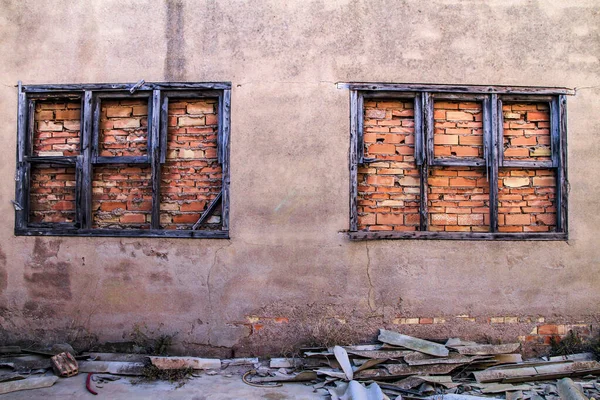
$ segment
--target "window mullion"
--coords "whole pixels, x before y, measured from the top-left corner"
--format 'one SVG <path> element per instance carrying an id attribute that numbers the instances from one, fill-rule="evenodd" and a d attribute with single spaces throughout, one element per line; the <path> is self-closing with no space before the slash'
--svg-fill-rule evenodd
<path id="1" fill-rule="evenodd" d="M 154 90 L 152 98 L 151 107 L 149 111 L 149 118 L 150 124 L 149 128 L 150 156 L 152 176 L 152 198 L 151 229 L 160 229 L 160 185 L 161 171 L 160 126 L 161 104 L 161 90 Z"/>
<path id="2" fill-rule="evenodd" d="M 25 161 L 26 157 L 27 136 L 28 128 L 28 110 L 27 95 L 22 91 L 21 82 L 19 82 L 18 104 L 17 127 L 17 165 L 15 179 L 16 183 L 15 214 L 15 227 L 19 229 L 26 228 L 28 216 L 29 170 L 29 163 Z"/>
<path id="3" fill-rule="evenodd" d="M 500 124 L 501 106 L 497 94 L 492 94 L 484 99 L 484 115 L 483 119 L 484 129 L 484 152 L 486 155 L 486 168 L 489 184 L 489 204 L 490 226 L 490 232 L 498 232 L 498 161 L 499 147 L 501 144 L 500 136 L 502 132 Z"/>
<path id="4" fill-rule="evenodd" d="M 95 111 L 96 105 L 93 99 L 93 92 L 87 89 L 84 94 L 83 105 L 83 111 L 81 135 L 81 161 L 77 163 L 78 173 L 81 177 L 78 187 L 80 192 L 78 205 L 80 209 L 81 229 L 90 229 L 92 218 L 92 125 L 94 125 L 96 130 L 99 122 L 99 113 Z"/>
<path id="5" fill-rule="evenodd" d="M 418 94 L 414 98 L 414 124 L 415 146 L 415 161 L 419 169 L 420 185 L 420 211 L 420 222 L 419 231 L 426 231 L 428 223 L 427 198 L 427 194 L 428 188 L 427 183 L 428 165 L 425 148 L 425 126 L 429 126 L 434 122 L 426 120 L 433 115 L 430 113 L 425 115 L 424 111 L 426 108 L 424 105 L 425 99 L 428 97 L 428 93 Z"/>
<path id="6" fill-rule="evenodd" d="M 360 115 L 362 119 L 363 110 L 358 108 L 358 96 L 357 91 L 350 91 L 350 142 L 349 159 L 350 175 L 349 179 L 350 199 L 350 217 L 349 230 L 353 232 L 358 230 L 358 205 L 357 201 L 358 191 L 357 184 L 358 154 L 358 122 Z"/>
<path id="7" fill-rule="evenodd" d="M 567 159 L 566 136 L 567 138 L 566 125 L 566 95 L 559 95 L 551 103 L 551 114 L 552 162 L 556 169 L 556 228 L 557 232 L 567 232 L 568 219 L 567 210 L 568 184 L 566 163 Z"/>
<path id="8" fill-rule="evenodd" d="M 229 215 L 230 199 L 229 188 L 230 180 L 229 157 L 229 150 L 230 120 L 231 98 L 231 90 L 225 89 L 221 98 L 222 107 L 219 109 L 220 114 L 219 133 L 221 137 L 220 142 L 222 154 L 222 197 L 221 201 L 222 213 L 221 218 L 222 228 L 225 232 L 229 230 Z"/>

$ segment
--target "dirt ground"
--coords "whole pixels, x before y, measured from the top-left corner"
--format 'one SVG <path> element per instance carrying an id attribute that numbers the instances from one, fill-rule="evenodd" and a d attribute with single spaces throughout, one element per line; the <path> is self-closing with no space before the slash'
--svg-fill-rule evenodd
<path id="1" fill-rule="evenodd" d="M 294 399 L 298 400 L 327 398 L 323 390 L 315 393 L 312 386 L 299 383 L 287 383 L 281 387 L 267 388 L 252 387 L 243 383 L 239 375 L 234 375 L 230 377 L 219 375 L 212 376 L 204 375 L 192 378 L 179 388 L 177 383 L 172 383 L 159 381 L 153 382 L 135 383 L 139 378 L 122 377 L 116 381 L 104 383 L 102 387 L 97 387 L 98 396 L 93 395 L 85 389 L 86 374 L 80 374 L 75 377 L 60 379 L 50 388 L 28 390 L 0 395 L 0 399 L 22 400 L 39 399 L 95 399 L 102 398 L 114 400 L 125 399 L 147 399 L 151 398 L 166 399 L 215 400 L 245 399 L 249 400 L 258 399 L 279 400 Z"/>

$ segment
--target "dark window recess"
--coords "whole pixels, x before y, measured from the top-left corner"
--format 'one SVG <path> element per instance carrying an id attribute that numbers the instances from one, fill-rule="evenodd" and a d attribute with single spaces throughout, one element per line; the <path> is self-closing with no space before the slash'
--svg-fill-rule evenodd
<path id="1" fill-rule="evenodd" d="M 567 240 L 567 199 L 568 191 L 567 168 L 566 96 L 574 93 L 570 89 L 527 87 L 349 83 L 342 85 L 350 89 L 351 105 L 350 182 L 350 238 L 355 240 L 376 239 Z"/>
<path id="2" fill-rule="evenodd" d="M 141 83 L 134 84 L 32 85 L 19 85 L 15 235 L 45 235 L 228 238 L 229 204 L 229 133 L 230 83 Z"/>

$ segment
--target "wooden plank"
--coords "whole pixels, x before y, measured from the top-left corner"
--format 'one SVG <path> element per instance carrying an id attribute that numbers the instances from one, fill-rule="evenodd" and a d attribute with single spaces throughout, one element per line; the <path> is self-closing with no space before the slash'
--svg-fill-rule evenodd
<path id="1" fill-rule="evenodd" d="M 558 97 L 555 97 L 551 103 L 550 101 L 550 125 L 551 145 L 551 149 L 552 167 L 558 167 L 560 163 L 560 103 Z"/>
<path id="2" fill-rule="evenodd" d="M 37 164 L 48 164 L 71 165 L 75 165 L 79 156 L 34 156 L 36 157 L 30 156 L 26 156 L 25 159 L 26 162 Z"/>
<path id="3" fill-rule="evenodd" d="M 412 99 L 419 93 L 415 92 L 410 92 L 388 91 L 365 91 L 361 93 L 365 99 Z"/>
<path id="4" fill-rule="evenodd" d="M 429 162 L 429 165 L 438 166 L 463 166 L 482 167 L 486 165 L 486 162 L 484 158 L 471 158 L 465 157 L 457 158 L 437 157 Z"/>
<path id="5" fill-rule="evenodd" d="M 230 143 L 231 105 L 231 90 L 226 89 L 223 91 L 222 104 L 222 125 L 221 129 L 222 135 L 221 139 L 222 157 L 222 190 L 221 211 L 222 231 L 229 231 L 230 207 Z"/>
<path id="6" fill-rule="evenodd" d="M 489 194 L 490 198 L 489 200 L 490 232 L 498 232 L 498 177 L 499 173 L 498 166 L 498 157 L 503 148 L 502 144 L 498 142 L 501 125 L 498 119 L 502 116 L 501 105 L 498 101 L 498 95 L 492 94 L 489 100 L 489 121 L 490 125 L 488 129 L 488 138 L 487 143 L 489 147 L 487 152 L 489 159 L 488 166 Z"/>
<path id="7" fill-rule="evenodd" d="M 81 189 L 79 209 L 80 209 L 80 225 L 82 229 L 87 229 L 91 228 L 92 222 L 92 133 L 92 118 L 96 118 L 96 126 L 99 122 L 99 101 L 94 101 L 92 92 L 88 90 L 84 94 L 83 106 L 82 111 L 83 115 L 82 119 L 83 123 L 81 130 L 81 154 L 82 158 L 81 163 Z"/>
<path id="8" fill-rule="evenodd" d="M 365 149 L 364 136 L 364 98 L 362 94 L 358 92 L 357 103 L 357 147 L 358 155 L 357 153 L 358 164 L 363 163 L 365 158 L 364 153 Z"/>
<path id="9" fill-rule="evenodd" d="M 201 215 L 197 221 L 192 227 L 192 230 L 197 230 L 200 225 L 210 216 L 216 207 L 216 206 L 222 198 L 223 190 L 221 190 L 217 196 L 210 202 L 208 206 Z"/>
<path id="10" fill-rule="evenodd" d="M 27 128 L 25 148 L 25 156 L 34 154 L 33 153 L 34 132 L 35 128 L 35 101 L 31 100 L 28 100 L 27 123 Z"/>
<path id="11" fill-rule="evenodd" d="M 414 100 L 414 115 L 415 153 L 415 159 L 419 172 L 420 201 L 419 208 L 420 219 L 419 230 L 426 231 L 428 224 L 428 207 L 427 203 L 428 191 L 428 167 L 426 147 L 425 143 L 426 139 L 425 126 L 423 119 L 424 99 L 424 94 L 416 94 Z"/>
<path id="12" fill-rule="evenodd" d="M 513 353 L 520 348 L 520 343 L 512 343 L 508 344 L 495 345 L 485 344 L 470 346 L 459 346 L 455 348 L 461 355 L 492 355 Z"/>
<path id="13" fill-rule="evenodd" d="M 161 100 L 161 94 L 160 90 L 153 90 L 151 105 L 148 109 L 149 111 L 149 132 L 148 136 L 149 142 L 149 157 L 151 161 L 152 204 L 151 217 L 151 229 L 160 229 L 160 185 L 161 181 L 160 138 L 160 126 Z"/>
<path id="14" fill-rule="evenodd" d="M 549 102 L 553 100 L 554 96 L 548 95 L 500 95 L 502 100 L 508 102 Z"/>
<path id="15" fill-rule="evenodd" d="M 420 231 L 427 231 L 429 222 L 428 217 L 428 179 L 429 167 L 427 162 L 424 162 L 420 168 L 420 210 L 419 208 L 420 216 L 420 225 L 419 227 Z"/>
<path id="16" fill-rule="evenodd" d="M 577 361 L 573 362 L 557 364 L 552 362 L 547 365 L 527 366 L 516 366 L 513 368 L 493 368 L 482 371 L 472 372 L 475 378 L 479 383 L 498 382 L 504 382 L 520 380 L 525 381 L 532 381 L 545 379 L 550 376 L 559 377 L 570 376 L 575 373 L 582 372 L 596 375 L 600 374 L 600 364 L 596 361 Z"/>
<path id="17" fill-rule="evenodd" d="M 508 160 L 504 159 L 502 166 L 508 168 L 516 168 L 539 169 L 544 169 L 553 168 L 552 161 L 526 161 Z"/>
<path id="18" fill-rule="evenodd" d="M 575 95 L 574 89 L 562 87 L 543 87 L 521 86 L 485 85 L 445 85 L 405 83 L 380 83 L 352 82 L 350 83 L 338 83 L 338 88 L 342 89 L 372 91 L 378 91 L 382 90 L 391 91 L 411 91 L 428 92 L 426 91 L 457 93 L 468 93 L 475 94 L 479 93 L 488 94 L 494 93 L 501 94 L 521 94 L 526 95 L 530 94 L 543 95 L 555 95 L 559 94 L 566 95 Z"/>
<path id="19" fill-rule="evenodd" d="M 52 386 L 59 378 L 56 376 L 45 376 L 41 377 L 31 377 L 26 379 L 13 381 L 5 382 L 0 383 L 0 395 L 18 391 L 43 388 Z"/>
<path id="20" fill-rule="evenodd" d="M 117 375 L 133 375 L 131 376 L 141 375 L 145 365 L 144 363 L 132 362 L 106 361 L 81 361 L 79 364 L 79 371 L 85 373 L 107 373 Z"/>
<path id="21" fill-rule="evenodd" d="M 564 233 L 556 232 L 513 233 L 489 232 L 427 232 L 417 231 L 413 232 L 377 231 L 370 232 L 362 231 L 357 232 L 347 232 L 349 240 L 379 240 L 384 239 L 397 240 L 406 239 L 410 240 L 415 239 L 444 240 L 504 240 L 508 241 L 513 240 L 531 240 L 535 241 L 558 240 L 567 240 L 568 236 Z"/>
<path id="22" fill-rule="evenodd" d="M 31 85 L 23 85 L 23 91 L 27 93 L 40 93 L 62 91 L 93 91 L 97 90 L 112 91 L 122 91 L 129 90 L 134 83 L 99 83 L 95 84 L 53 84 Z M 150 91 L 155 89 L 162 90 L 198 90 L 211 89 L 220 90 L 231 89 L 231 82 L 147 82 L 138 88 L 139 91 Z"/>
<path id="23" fill-rule="evenodd" d="M 426 92 L 427 93 L 423 93 L 423 112 L 424 136 L 425 151 L 427 164 L 431 166 L 434 159 L 434 117 L 433 100 L 431 94 Z"/>
<path id="24" fill-rule="evenodd" d="M 109 92 L 95 91 L 95 96 L 100 99 L 123 99 L 142 98 L 146 98 L 150 101 L 152 95 L 152 91 L 142 91 L 134 93 L 130 93 L 128 88 L 128 90 L 120 92 Z"/>
<path id="25" fill-rule="evenodd" d="M 148 358 L 152 365 L 162 370 L 169 370 L 189 368 L 196 370 L 221 369 L 221 363 L 220 359 L 216 359 L 192 357 L 169 357 L 149 356 Z"/>
<path id="26" fill-rule="evenodd" d="M 453 100 L 474 101 L 478 101 L 480 102 L 489 97 L 488 95 L 482 95 L 467 93 L 458 93 L 460 94 L 452 93 L 445 93 L 431 93 L 435 100 Z"/>
<path id="27" fill-rule="evenodd" d="M 497 111 L 498 119 L 496 135 L 495 140 L 497 148 L 497 162 L 498 166 L 504 166 L 504 114 L 502 110 L 502 106 L 503 104 L 502 99 L 498 95 L 497 106 Z"/>
<path id="28" fill-rule="evenodd" d="M 384 329 L 380 329 L 380 333 L 377 339 L 382 342 L 399 346 L 431 355 L 441 357 L 448 357 L 449 351 L 444 345 L 412 337 Z"/>
<path id="29" fill-rule="evenodd" d="M 229 234 L 227 231 L 179 230 L 156 230 L 124 229 L 120 230 L 116 229 L 72 229 L 72 230 L 33 228 L 22 229 L 16 228 L 15 235 L 20 236 L 69 236 L 92 237 L 129 237 L 134 238 L 138 237 L 163 238 L 196 238 L 219 239 L 229 239 Z"/>
<path id="30" fill-rule="evenodd" d="M 423 163 L 425 158 L 424 151 L 424 131 L 422 109 L 423 111 L 423 102 L 421 94 L 417 94 L 414 98 L 414 142 L 414 154 L 415 162 L 417 166 L 421 166 Z"/>
<path id="31" fill-rule="evenodd" d="M 27 114 L 28 108 L 27 98 L 25 93 L 21 92 L 18 94 L 18 98 L 17 129 L 17 162 L 23 162 L 26 155 L 28 120 Z"/>
<path id="32" fill-rule="evenodd" d="M 97 157 L 93 160 L 93 164 L 103 165 L 110 164 L 151 164 L 151 158 L 149 154 L 144 156 L 121 156 L 109 157 L 101 156 Z"/>
<path id="33" fill-rule="evenodd" d="M 568 234 L 568 194 L 569 190 L 568 181 L 567 154 L 567 113 L 566 96 L 559 96 L 557 103 L 558 107 L 558 128 L 556 144 L 557 152 L 557 195 L 556 199 L 557 203 L 557 231 Z M 556 156 L 553 153 L 553 158 Z"/>
<path id="34" fill-rule="evenodd" d="M 97 95 L 93 95 L 92 103 L 93 107 L 93 113 L 91 121 L 92 129 L 91 133 L 91 137 L 87 137 L 88 144 L 91 148 L 91 155 L 90 153 L 91 162 L 96 163 L 98 158 L 99 146 L 99 136 L 101 113 L 101 101 Z M 83 144 L 86 139 L 82 128 L 82 154 L 84 150 Z M 83 122 L 82 126 L 85 125 L 85 114 L 83 114 L 82 117 Z M 85 96 L 84 101 L 85 103 Z"/>
<path id="35" fill-rule="evenodd" d="M 163 93 L 163 99 L 161 104 L 160 115 L 160 129 L 159 133 L 160 139 L 159 138 L 160 146 L 160 163 L 162 164 L 166 162 L 167 145 L 168 131 L 168 111 L 169 97 Z"/>
<path id="36" fill-rule="evenodd" d="M 83 156 L 81 155 L 76 158 L 76 172 L 75 197 L 75 201 L 76 215 L 75 224 L 78 228 L 82 227 L 83 214 L 82 203 L 82 199 L 83 177 L 84 173 L 83 171 L 84 165 L 83 161 Z"/>
<path id="37" fill-rule="evenodd" d="M 350 172 L 349 181 L 349 190 L 350 194 L 349 207 L 349 229 L 352 233 L 358 230 L 358 211 L 357 204 L 358 191 L 357 186 L 358 154 L 358 116 L 359 112 L 358 107 L 358 93 L 354 90 L 350 92 L 350 135 L 349 158 L 349 168 Z"/>

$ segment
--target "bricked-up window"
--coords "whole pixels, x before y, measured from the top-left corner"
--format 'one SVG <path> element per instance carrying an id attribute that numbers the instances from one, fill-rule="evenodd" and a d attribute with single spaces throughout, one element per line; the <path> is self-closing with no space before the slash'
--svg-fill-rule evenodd
<path id="1" fill-rule="evenodd" d="M 566 95 L 572 94 L 571 89 L 557 88 L 349 83 L 342 86 L 350 89 L 351 99 L 350 192 L 350 239 L 356 239 L 499 239 L 566 240 L 567 236 L 566 102 Z"/>
<path id="2" fill-rule="evenodd" d="M 227 238 L 229 213 L 229 129 L 230 83 L 141 83 L 135 84 L 30 85 L 19 85 L 17 167 L 15 235 L 56 235 Z"/>

